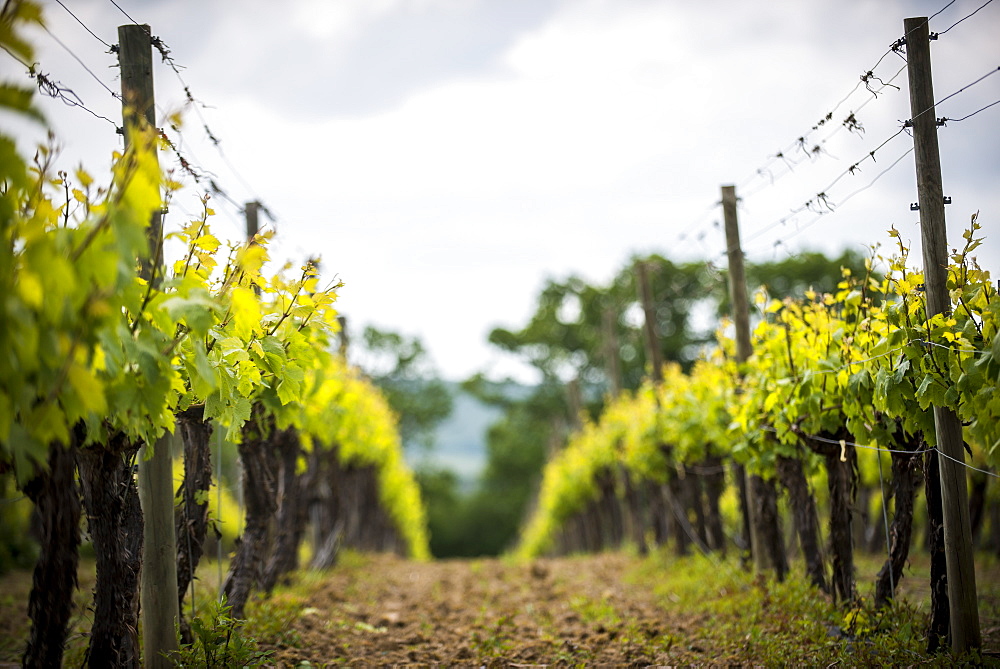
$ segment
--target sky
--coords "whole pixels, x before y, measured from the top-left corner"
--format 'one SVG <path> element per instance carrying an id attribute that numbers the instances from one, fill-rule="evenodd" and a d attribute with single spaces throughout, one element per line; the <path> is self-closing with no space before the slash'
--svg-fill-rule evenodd
<path id="1" fill-rule="evenodd" d="M 320 254 L 324 276 L 342 279 L 339 307 L 355 333 L 366 324 L 421 337 L 441 375 L 457 381 L 477 372 L 533 381 L 526 365 L 486 343 L 490 329 L 525 325 L 545 280 L 574 276 L 605 283 L 636 254 L 660 253 L 676 261 L 724 263 L 719 186 L 736 184 L 743 247 L 749 263 L 780 259 L 811 248 L 832 254 L 890 244 L 887 230 L 894 225 L 920 256 L 912 139 L 900 126 L 910 115 L 904 59 L 888 47 L 903 35 L 903 18 L 934 15 L 948 0 L 725 1 L 583 0 L 198 0 L 116 0 L 42 1 L 48 31 L 31 31 L 38 67 L 94 113 L 41 96 L 37 101 L 59 141 L 64 170 L 82 163 L 94 175 L 106 174 L 120 121 L 116 60 L 106 46 L 117 42 L 117 26 L 137 20 L 168 46 L 180 77 L 158 58 L 154 76 L 159 119 L 181 110 L 185 126 L 168 134 L 198 174 L 211 175 L 231 200 L 215 195 L 213 232 L 236 241 L 243 233 L 241 203 L 259 199 L 274 216 L 277 235 L 271 255 L 298 263 Z M 939 129 L 950 246 L 957 246 L 972 214 L 978 211 L 986 241 L 977 253 L 981 265 L 1000 277 L 1000 104 Z M 986 0 L 957 0 L 931 20 L 935 100 L 970 87 L 939 105 L 936 114 L 957 120 L 1000 99 L 1000 73 L 968 85 L 1000 67 L 1000 2 L 991 3 L 964 21 Z M 160 164 L 191 184 L 166 217 L 166 226 L 178 228 L 201 210 L 196 197 L 207 188 L 182 174 L 176 154 L 166 151 Z M 44 137 L 44 129 L 5 119 L 26 151 Z M 23 66 L 0 52 L 0 77 L 29 83 Z M 185 104 L 185 84 L 198 105 Z M 852 111 L 860 126 L 842 124 Z"/>

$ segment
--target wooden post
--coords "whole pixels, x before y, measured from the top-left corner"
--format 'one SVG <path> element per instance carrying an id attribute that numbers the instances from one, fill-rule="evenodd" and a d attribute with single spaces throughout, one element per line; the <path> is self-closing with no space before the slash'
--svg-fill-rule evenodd
<path id="1" fill-rule="evenodd" d="M 252 240 L 259 230 L 259 212 L 261 205 L 258 201 L 246 202 L 244 210 L 246 222 L 247 238 L 248 242 Z"/>
<path id="2" fill-rule="evenodd" d="M 737 199 L 734 185 L 726 185 L 721 187 L 729 273 L 729 289 L 734 323 L 737 348 L 737 361 L 742 364 L 753 354 L 750 338 L 749 311 L 743 254 L 741 247 L 737 214 Z M 744 518 L 744 529 L 747 533 L 755 568 L 759 572 L 766 570 L 769 564 L 767 553 L 764 549 L 756 517 L 756 506 L 754 498 L 753 486 L 747 485 L 745 471 L 742 465 L 737 465 L 735 473 L 739 490 L 745 493 L 740 499 Z"/>
<path id="3" fill-rule="evenodd" d="M 583 408 L 583 403 L 579 377 L 575 377 L 566 384 L 566 391 L 569 416 L 569 422 L 571 430 L 575 432 L 580 430 L 583 426 L 581 419 Z"/>
<path id="4" fill-rule="evenodd" d="M 737 199 L 734 185 L 722 186 L 722 204 L 724 217 L 729 271 L 729 289 L 732 306 L 737 348 L 737 360 L 742 363 L 752 355 L 750 336 L 749 311 L 743 254 L 741 248 L 737 214 Z"/>
<path id="5" fill-rule="evenodd" d="M 636 273 L 640 297 L 644 313 L 644 326 L 647 360 L 652 367 L 651 377 L 655 384 L 660 384 L 663 379 L 662 373 L 663 361 L 662 353 L 657 335 L 656 318 L 653 296 L 649 280 L 647 263 L 643 261 L 636 261 Z"/>
<path id="6" fill-rule="evenodd" d="M 172 475 L 172 436 L 168 432 L 154 444 L 151 458 L 139 458 L 138 484 L 144 519 L 144 536 L 140 599 L 143 624 L 143 639 L 145 666 L 149 668 L 166 668 L 173 665 L 163 654 L 177 649 L 178 600 L 177 596 L 176 545 L 174 518 L 174 495 Z M 148 25 L 122 25 L 118 29 L 126 149 L 131 144 L 138 128 L 155 129 L 155 109 L 153 89 L 151 30 Z M 162 214 L 156 211 L 152 217 L 148 232 L 150 259 L 141 264 L 141 276 L 155 285 L 159 281 L 162 262 Z"/>
<path id="7" fill-rule="evenodd" d="M 126 150 L 134 141 L 136 133 L 141 130 L 155 129 L 155 108 L 152 69 L 153 65 L 150 32 L 149 26 L 127 25 L 118 27 L 119 39 L 119 57 L 123 105 L 124 137 Z M 153 269 L 162 259 L 162 216 L 159 211 L 153 215 L 147 234 L 150 250 L 150 258 L 141 262 L 141 274 L 145 280 L 158 280 Z"/>
<path id="8" fill-rule="evenodd" d="M 246 222 L 246 236 L 248 245 L 256 245 L 255 237 L 259 230 L 259 211 L 261 207 L 261 203 L 257 201 L 250 201 L 245 204 L 244 210 Z M 255 283 L 252 286 L 255 293 L 258 297 L 261 295 L 261 287 Z"/>
<path id="9" fill-rule="evenodd" d="M 347 359 L 350 341 L 348 330 L 348 320 L 346 316 L 342 315 L 338 315 L 337 319 L 340 327 L 339 338 L 339 343 L 338 347 L 339 353 L 344 359 L 346 361 Z"/>
<path id="10" fill-rule="evenodd" d="M 951 307 L 947 284 L 948 253 L 943 192 L 932 79 L 928 18 L 919 17 L 904 19 L 907 51 L 907 61 L 921 231 L 927 311 L 929 316 L 951 312 Z M 961 421 L 953 410 L 934 406 L 935 429 L 938 447 L 944 526 L 952 649 L 957 653 L 981 646 L 974 561 Z"/>

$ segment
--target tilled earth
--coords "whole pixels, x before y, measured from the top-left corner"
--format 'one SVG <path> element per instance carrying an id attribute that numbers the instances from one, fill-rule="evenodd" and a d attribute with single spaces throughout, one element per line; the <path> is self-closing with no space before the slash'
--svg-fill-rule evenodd
<path id="1" fill-rule="evenodd" d="M 353 666 L 434 665 L 491 666 L 588 665 L 641 666 L 677 663 L 678 655 L 670 650 L 693 626 L 705 621 L 669 619 L 648 589 L 629 583 L 625 575 L 633 561 L 617 554 L 542 561 L 522 565 L 493 560 L 416 563 L 386 556 L 372 557 L 362 568 L 336 569 L 316 584 L 294 629 L 295 647 L 263 647 L 274 651 L 272 658 L 279 666 L 347 664 Z M 697 659 L 700 649 L 685 641 L 685 659 Z"/>
<path id="2" fill-rule="evenodd" d="M 725 665 L 732 666 L 952 666 L 954 657 L 923 655 L 925 615 L 929 605 L 927 559 L 917 558 L 900 586 L 905 602 L 883 620 L 860 610 L 842 613 L 801 581 L 778 585 L 723 562 L 704 563 L 692 560 L 662 564 L 619 553 L 541 560 L 526 565 L 499 560 L 412 562 L 393 557 L 345 553 L 336 569 L 297 572 L 290 587 L 251 601 L 245 634 L 261 641 L 260 648 L 271 652 L 264 666 L 296 667 L 441 666 L 479 667 Z M 28 631 L 26 612 L 31 573 L 15 571 L 0 577 L 0 667 L 19 666 Z M 979 603 L 985 666 L 1000 666 L 1000 565 L 985 558 L 979 572 Z M 93 562 L 81 565 L 80 583 L 64 667 L 83 666 L 92 612 Z M 200 571 L 198 602 L 214 602 L 222 569 L 208 563 Z M 881 561 L 863 559 L 858 588 L 870 587 Z M 851 632 L 855 620 L 864 634 Z"/>

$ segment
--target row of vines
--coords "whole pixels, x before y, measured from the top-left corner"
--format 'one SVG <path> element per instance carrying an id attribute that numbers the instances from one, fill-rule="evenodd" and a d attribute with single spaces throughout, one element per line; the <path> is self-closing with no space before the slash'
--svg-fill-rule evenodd
<path id="1" fill-rule="evenodd" d="M 759 551 L 780 579 L 789 568 L 778 503 L 779 490 L 786 492 L 792 524 L 808 578 L 819 588 L 850 604 L 857 598 L 853 556 L 859 515 L 878 505 L 877 516 L 892 509 L 891 520 L 868 537 L 889 553 L 876 585 L 876 604 L 888 603 L 903 575 L 913 536 L 915 503 L 923 476 L 932 564 L 932 647 L 947 636 L 948 613 L 933 407 L 947 407 L 959 415 L 970 460 L 978 470 L 1000 469 L 1000 295 L 974 257 L 980 228 L 974 216 L 963 248 L 952 253 L 948 275 L 952 312 L 928 318 L 921 274 L 909 269 L 908 250 L 896 230 L 889 231 L 897 248 L 890 259 L 872 254 L 865 277 L 845 271 L 835 294 L 807 293 L 799 299 L 771 300 L 763 291 L 756 296 L 759 321 L 752 338 L 754 355 L 743 365 L 735 361 L 735 343 L 722 327 L 715 348 L 686 373 L 675 365 L 666 365 L 663 382 L 610 400 L 598 421 L 587 423 L 545 469 L 536 512 L 528 521 L 519 550 L 522 555 L 593 550 L 629 543 L 640 548 L 672 541 L 680 554 L 695 546 L 704 551 L 725 551 L 729 534 L 737 534 L 746 549 L 754 517 L 761 534 Z M 981 525 L 988 472 L 971 470 L 973 521 Z M 884 496 L 859 498 L 858 491 L 877 491 L 884 479 Z M 819 510 L 830 513 L 824 539 Z M 739 512 L 749 498 L 754 508 Z"/>
<path id="2" fill-rule="evenodd" d="M 72 174 L 55 170 L 56 150 L 41 146 L 31 161 L 21 157 L 12 138 L 0 136 L 0 470 L 36 506 L 41 546 L 28 609 L 32 625 L 24 666 L 60 666 L 71 613 L 83 520 L 98 562 L 89 653 L 90 666 L 138 666 L 139 577 L 142 566 L 143 516 L 135 473 L 137 460 L 178 442 L 183 448 L 183 477 L 176 495 L 178 601 L 182 604 L 201 557 L 210 525 L 208 496 L 212 481 L 209 439 L 215 429 L 237 446 L 242 466 L 245 524 L 223 588 L 237 619 L 253 590 L 267 591 L 296 564 L 308 519 L 314 520 L 315 564 L 330 565 L 340 544 L 395 551 L 423 559 L 429 554 L 423 510 L 415 480 L 404 465 L 395 420 L 383 396 L 333 351 L 338 324 L 333 305 L 339 285 L 320 286 L 314 262 L 267 273 L 269 234 L 228 248 L 210 232 L 211 206 L 206 195 L 201 215 L 167 236 L 165 254 L 146 239 L 150 222 L 163 216 L 178 185 L 160 171 L 156 158 L 159 139 L 151 129 L 130 129 L 129 148 L 114 156 L 110 184 L 103 186 L 81 168 Z M 0 33 L 3 48 L 32 63 L 32 48 L 18 36 L 18 25 L 41 21 L 32 3 L 7 3 Z M 3 110 L 43 122 L 31 103 L 31 91 L 4 84 Z"/>

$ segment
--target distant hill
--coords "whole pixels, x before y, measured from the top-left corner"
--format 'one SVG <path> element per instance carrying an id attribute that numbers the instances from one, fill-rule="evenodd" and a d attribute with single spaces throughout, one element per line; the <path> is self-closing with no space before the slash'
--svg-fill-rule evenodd
<path id="1" fill-rule="evenodd" d="M 462 389 L 460 383 L 448 382 L 448 386 L 455 398 L 452 414 L 440 424 L 435 432 L 435 447 L 428 453 L 415 448 L 406 454 L 410 465 L 414 467 L 425 464 L 452 470 L 458 475 L 464 490 L 470 489 L 487 463 L 486 433 L 490 426 L 502 416 L 501 410 L 483 403 Z M 528 390 L 524 387 L 511 383 L 496 387 L 506 393 L 522 398 Z"/>

